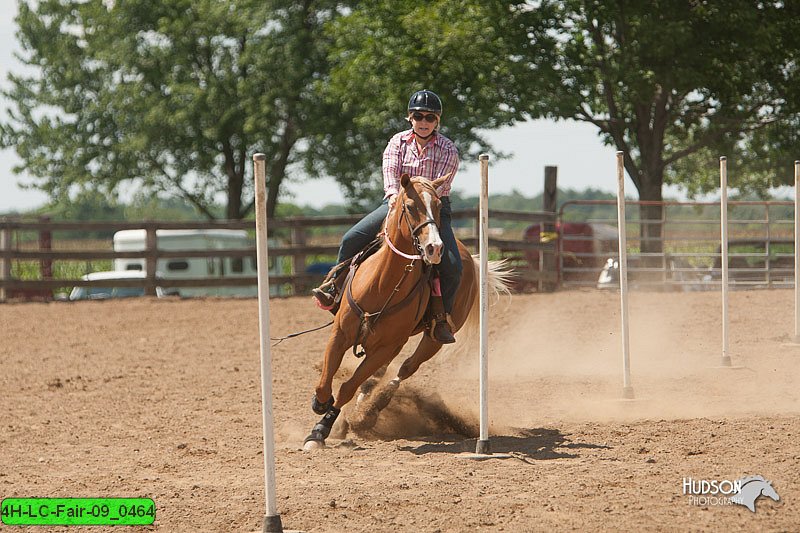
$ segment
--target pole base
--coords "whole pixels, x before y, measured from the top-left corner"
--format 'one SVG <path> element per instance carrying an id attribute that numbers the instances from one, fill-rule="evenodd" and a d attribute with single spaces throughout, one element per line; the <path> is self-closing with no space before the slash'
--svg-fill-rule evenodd
<path id="1" fill-rule="evenodd" d="M 279 514 L 269 516 L 265 516 L 262 531 L 262 533 L 284 533 L 280 516 Z"/>
<path id="2" fill-rule="evenodd" d="M 510 454 L 506 453 L 491 453 L 487 454 L 475 453 L 461 453 L 456 455 L 457 458 L 459 458 L 477 461 L 483 461 L 493 459 L 508 459 L 514 457 Z"/>
<path id="3" fill-rule="evenodd" d="M 491 453 L 490 448 L 490 440 L 482 440 L 478 439 L 476 443 L 476 454 L 480 454 L 485 455 Z"/>
<path id="4" fill-rule="evenodd" d="M 724 370 L 736 370 L 747 369 L 752 370 L 747 367 L 739 365 L 733 365 L 731 357 L 727 355 L 723 355 L 720 361 L 720 366 L 714 368 Z"/>
<path id="5" fill-rule="evenodd" d="M 633 388 L 632 386 L 625 386 L 624 388 L 623 386 L 623 391 L 622 395 L 623 399 L 634 399 L 635 397 L 634 393 Z"/>
<path id="6" fill-rule="evenodd" d="M 456 457 L 473 460 L 481 461 L 491 459 L 507 459 L 512 457 L 512 455 L 507 453 L 491 453 L 490 448 L 489 440 L 482 440 L 478 439 L 476 443 L 476 453 L 459 453 Z"/>

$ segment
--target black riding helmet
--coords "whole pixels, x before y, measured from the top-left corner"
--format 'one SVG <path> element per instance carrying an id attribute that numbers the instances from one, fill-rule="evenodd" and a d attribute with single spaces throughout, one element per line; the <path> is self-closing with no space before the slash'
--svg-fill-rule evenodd
<path id="1" fill-rule="evenodd" d="M 442 104 L 440 98 L 432 91 L 426 89 L 415 92 L 411 97 L 408 106 L 408 112 L 417 111 L 426 111 L 441 115 L 442 111 Z"/>

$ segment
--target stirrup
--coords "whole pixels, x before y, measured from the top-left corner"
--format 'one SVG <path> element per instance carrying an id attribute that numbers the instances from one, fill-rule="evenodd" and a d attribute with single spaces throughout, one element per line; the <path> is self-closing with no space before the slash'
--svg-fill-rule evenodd
<path id="1" fill-rule="evenodd" d="M 316 289 L 317 290 L 325 291 L 328 292 L 325 290 L 331 287 L 335 287 L 335 283 L 336 279 L 335 277 L 328 277 Z"/>
<path id="2" fill-rule="evenodd" d="M 321 309 L 328 311 L 331 311 L 336 304 L 336 290 L 334 285 L 330 283 L 327 288 L 325 283 L 317 288 L 312 289 L 312 294 L 315 300 L 316 305 Z M 332 289 L 332 291 L 325 289 Z"/>

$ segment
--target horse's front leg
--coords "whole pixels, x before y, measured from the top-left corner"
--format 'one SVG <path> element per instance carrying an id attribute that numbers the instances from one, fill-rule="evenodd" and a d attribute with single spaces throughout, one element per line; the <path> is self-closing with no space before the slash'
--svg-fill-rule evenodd
<path id="1" fill-rule="evenodd" d="M 360 386 L 360 391 L 356 400 L 357 405 L 366 398 L 378 385 L 381 379 L 383 378 L 387 371 L 389 363 L 387 363 L 379 369 Z"/>
<path id="2" fill-rule="evenodd" d="M 320 378 L 315 390 L 315 394 L 312 400 L 312 410 L 318 414 L 325 414 L 334 405 L 334 399 L 332 395 L 332 381 L 342 362 L 344 354 L 348 347 L 351 346 L 353 341 L 343 332 L 338 322 L 334 326 L 334 330 L 329 338 L 326 348 Z"/>
<path id="3" fill-rule="evenodd" d="M 315 425 L 310 434 L 304 441 L 304 449 L 308 450 L 324 447 L 326 439 L 340 413 L 342 407 L 352 399 L 358 387 L 381 367 L 389 362 L 399 352 L 400 348 L 392 347 L 388 348 L 380 347 L 369 350 L 363 361 L 359 365 L 351 378 L 341 385 L 334 403 L 329 408 L 321 420 Z"/>

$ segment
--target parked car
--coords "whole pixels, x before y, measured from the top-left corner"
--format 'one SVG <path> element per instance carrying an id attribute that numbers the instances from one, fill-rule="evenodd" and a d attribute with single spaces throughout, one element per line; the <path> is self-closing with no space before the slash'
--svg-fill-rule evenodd
<path id="1" fill-rule="evenodd" d="M 111 286 L 75 286 L 67 298 L 71 301 L 84 300 L 102 300 L 116 298 L 140 297 L 145 295 L 145 291 L 144 287 Z M 101 272 L 95 272 L 82 276 L 82 280 L 87 281 L 110 280 L 127 280 L 138 279 L 145 280 L 146 274 L 141 271 L 103 271 Z M 161 297 L 168 295 L 161 287 L 156 287 L 156 296 Z"/>

